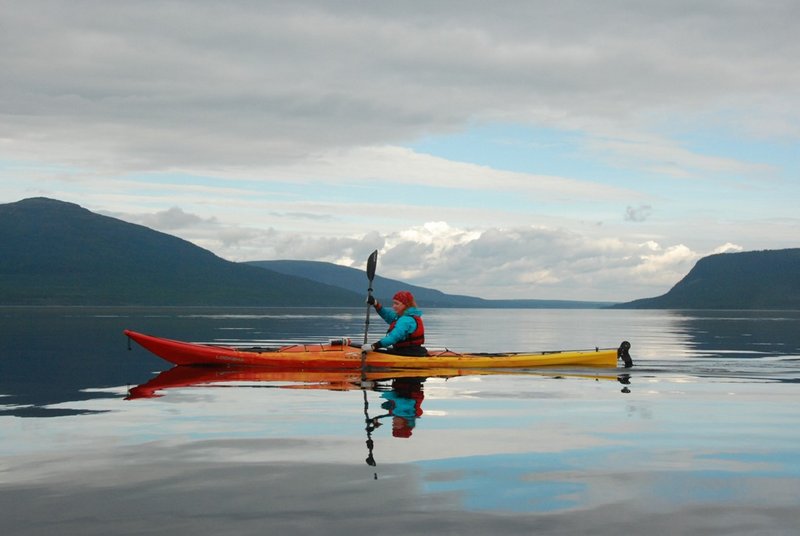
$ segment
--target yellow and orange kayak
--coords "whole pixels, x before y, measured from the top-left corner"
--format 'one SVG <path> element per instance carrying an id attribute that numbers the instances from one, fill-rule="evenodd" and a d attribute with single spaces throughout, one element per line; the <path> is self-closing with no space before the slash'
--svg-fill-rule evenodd
<path id="1" fill-rule="evenodd" d="M 328 344 L 299 344 L 270 348 L 239 348 L 177 341 L 125 330 L 125 334 L 140 345 L 159 357 L 177 365 L 211 365 L 275 367 L 284 369 L 307 370 L 347 370 L 362 369 L 361 349 L 341 341 L 334 341 Z M 624 342 L 620 348 L 522 353 L 482 353 L 462 354 L 447 350 L 429 351 L 427 356 L 421 357 L 402 356 L 380 351 L 371 351 L 366 353 L 366 366 L 370 369 L 480 369 L 546 367 L 561 366 L 616 367 L 619 359 L 624 359 L 627 366 L 629 343 Z"/>

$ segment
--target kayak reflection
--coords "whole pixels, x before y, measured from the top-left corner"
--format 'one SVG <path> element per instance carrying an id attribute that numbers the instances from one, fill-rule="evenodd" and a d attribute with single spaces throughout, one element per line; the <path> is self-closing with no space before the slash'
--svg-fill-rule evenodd
<path id="1" fill-rule="evenodd" d="M 390 404 L 394 415 L 407 416 L 409 404 L 413 401 L 414 412 L 418 411 L 423 397 L 422 385 L 428 378 L 440 378 L 444 379 L 465 376 L 521 375 L 561 379 L 566 377 L 599 380 L 621 380 L 631 375 L 600 375 L 592 373 L 572 373 L 518 370 L 492 370 L 447 368 L 418 370 L 411 369 L 366 371 L 365 376 L 358 370 L 313 370 L 307 371 L 252 367 L 214 367 L 177 365 L 170 369 L 162 372 L 145 383 L 129 388 L 126 400 L 161 397 L 164 390 L 187 387 L 202 386 L 236 382 L 265 383 L 264 387 L 287 389 L 321 389 L 335 391 L 366 390 L 397 393 L 383 396 L 387 408 Z"/>
<path id="2" fill-rule="evenodd" d="M 235 368 L 176 366 L 171 369 L 160 373 L 147 382 L 129 389 L 125 400 L 162 397 L 162 391 L 174 388 L 205 386 L 234 382 L 249 382 L 266 383 L 265 387 L 288 389 L 322 389 L 334 391 L 360 390 L 391 391 L 396 381 L 400 394 L 394 404 L 405 407 L 404 396 L 413 392 L 421 392 L 421 388 L 415 390 L 413 386 L 429 377 L 445 378 L 463 375 L 461 370 L 431 370 L 423 372 L 411 370 L 377 371 L 367 372 L 365 379 L 359 371 L 308 371 L 265 369 L 250 367 Z M 399 409 L 402 415 L 406 409 Z"/>

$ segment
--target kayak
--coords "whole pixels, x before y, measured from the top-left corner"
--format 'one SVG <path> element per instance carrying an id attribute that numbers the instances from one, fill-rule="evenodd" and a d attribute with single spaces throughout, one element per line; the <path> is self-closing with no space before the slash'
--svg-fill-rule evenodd
<path id="1" fill-rule="evenodd" d="M 125 335 L 160 358 L 177 365 L 257 366 L 301 370 L 360 370 L 362 366 L 362 353 L 360 347 L 351 345 L 347 339 L 336 340 L 325 344 L 297 344 L 278 347 L 264 347 L 240 348 L 178 341 L 125 330 Z M 616 367 L 619 359 L 623 359 L 625 366 L 629 366 L 630 358 L 628 354 L 630 344 L 625 341 L 618 349 L 614 348 L 566 351 L 550 351 L 530 353 L 480 353 L 462 354 L 447 350 L 429 351 L 427 356 L 421 357 L 402 356 L 382 351 L 370 351 L 366 353 L 365 366 L 369 369 L 481 369 L 567 366 Z"/>
<path id="2" fill-rule="evenodd" d="M 343 391 L 370 389 L 381 390 L 389 387 L 381 382 L 424 381 L 431 378 L 451 378 L 470 375 L 480 376 L 506 374 L 534 374 L 538 376 L 562 379 L 566 377 L 585 379 L 615 381 L 619 379 L 618 375 L 548 373 L 544 372 L 528 373 L 506 369 L 472 369 L 468 370 L 448 369 L 408 369 L 388 371 L 368 371 L 363 376 L 359 370 L 288 370 L 277 368 L 251 367 L 176 366 L 160 373 L 146 382 L 129 389 L 127 400 L 162 397 L 161 391 L 168 389 L 218 385 L 232 383 L 265 384 L 269 387 L 284 389 Z"/>

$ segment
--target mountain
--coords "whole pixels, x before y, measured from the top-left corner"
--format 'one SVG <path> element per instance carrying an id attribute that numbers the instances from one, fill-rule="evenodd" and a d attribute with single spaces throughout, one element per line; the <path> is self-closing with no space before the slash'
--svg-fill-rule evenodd
<path id="1" fill-rule="evenodd" d="M 610 306 L 611 302 L 592 302 L 557 300 L 488 300 L 470 296 L 446 294 L 437 290 L 408 284 L 401 281 L 386 278 L 376 275 L 373 284 L 376 297 L 385 302 L 389 302 L 392 296 L 399 290 L 409 290 L 415 297 L 421 307 L 506 308 L 597 308 Z M 365 271 L 324 262 L 288 260 L 272 260 L 270 261 L 252 261 L 247 264 L 286 274 L 290 274 L 342 288 L 365 295 L 368 283 Z"/>
<path id="2" fill-rule="evenodd" d="M 667 308 L 674 309 L 800 309 L 800 249 L 789 249 L 717 254 L 700 259 L 689 273 L 668 292 L 664 295 L 615 305 L 616 308 L 659 309 Z"/>
<path id="3" fill-rule="evenodd" d="M 352 306 L 364 304 L 363 294 L 284 274 L 222 259 L 208 251 L 176 237 L 113 218 L 95 214 L 77 205 L 47 198 L 33 198 L 0 205 L 0 305 L 218 305 L 241 306 Z"/>

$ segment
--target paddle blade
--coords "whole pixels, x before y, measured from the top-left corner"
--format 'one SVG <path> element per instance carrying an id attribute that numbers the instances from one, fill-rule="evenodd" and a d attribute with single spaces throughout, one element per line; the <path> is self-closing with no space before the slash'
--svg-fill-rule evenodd
<path id="1" fill-rule="evenodd" d="M 376 249 L 369 257 L 367 263 L 367 276 L 370 282 L 374 279 L 376 270 L 377 262 L 378 251 Z"/>

